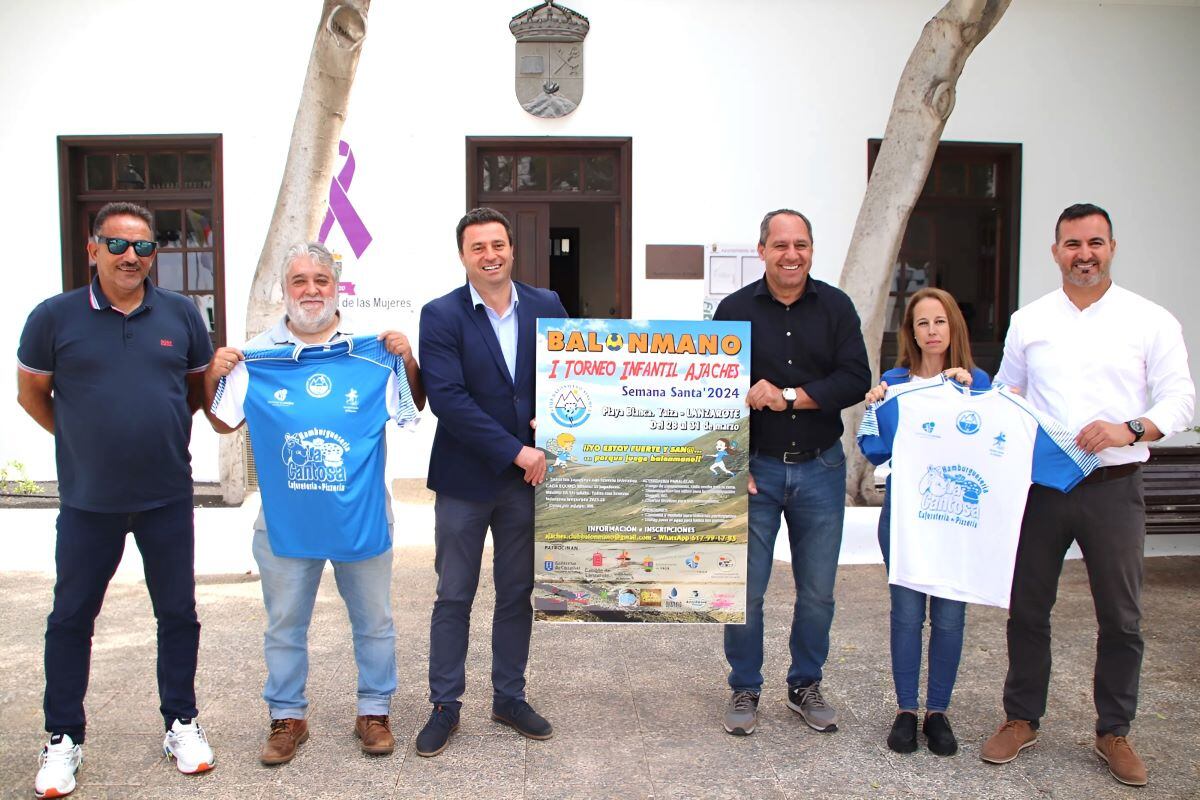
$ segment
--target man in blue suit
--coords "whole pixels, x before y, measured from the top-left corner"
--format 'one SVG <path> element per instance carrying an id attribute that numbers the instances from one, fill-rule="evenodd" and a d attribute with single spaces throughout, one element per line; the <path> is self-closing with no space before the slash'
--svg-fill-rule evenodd
<path id="1" fill-rule="evenodd" d="M 456 231 L 460 257 L 466 271 L 466 284 L 424 305 L 419 324 L 423 379 L 432 411 L 439 419 L 432 449 L 427 486 L 434 491 L 437 594 L 431 621 L 429 678 L 432 715 L 417 737 L 416 752 L 423 757 L 441 754 L 459 723 L 472 603 L 477 589 L 486 530 L 492 529 L 496 597 L 492 636 L 493 719 L 532 739 L 549 739 L 553 727 L 525 701 L 525 675 L 532 622 L 533 554 L 533 487 L 545 480 L 545 453 L 533 446 L 536 319 L 568 316 L 556 293 L 513 281 L 512 229 L 506 217 L 491 208 L 473 209 L 460 220 Z"/>

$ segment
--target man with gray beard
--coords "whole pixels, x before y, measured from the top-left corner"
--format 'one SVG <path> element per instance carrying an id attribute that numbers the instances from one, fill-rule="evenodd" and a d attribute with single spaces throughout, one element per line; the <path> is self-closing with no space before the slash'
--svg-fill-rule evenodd
<path id="1" fill-rule="evenodd" d="M 389 726 L 390 699 L 396 688 L 395 637 L 390 604 L 392 511 L 387 501 L 386 514 L 388 529 L 386 550 L 357 553 L 354 559 L 288 557 L 277 553 L 282 529 L 269 536 L 263 511 L 254 525 L 253 552 L 260 571 L 268 622 L 264 643 L 268 676 L 263 694 L 271 716 L 270 732 L 259 758 L 267 766 L 290 762 L 300 744 L 308 739 L 306 684 L 308 668 L 307 633 L 325 560 L 333 564 L 338 589 L 345 602 L 352 627 L 358 676 L 358 714 L 354 728 L 363 752 L 374 755 L 392 754 L 395 742 Z M 321 243 L 294 244 L 285 255 L 281 275 L 286 314 L 274 327 L 246 343 L 247 350 L 337 342 L 351 335 L 344 329 L 337 302 L 340 267 Z M 390 330 L 378 336 L 391 354 L 402 357 L 412 399 L 417 408 L 424 408 L 425 398 L 417 364 L 405 335 Z M 208 404 L 211 408 L 221 379 L 229 375 L 245 356 L 238 348 L 224 347 L 216 351 L 204 377 Z M 210 421 L 218 432 L 229 433 L 236 429 L 210 414 Z"/>

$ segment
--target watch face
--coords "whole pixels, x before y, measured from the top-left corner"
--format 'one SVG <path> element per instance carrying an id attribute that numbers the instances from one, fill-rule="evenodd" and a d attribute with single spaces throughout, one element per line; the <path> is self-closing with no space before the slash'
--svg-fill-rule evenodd
<path id="1" fill-rule="evenodd" d="M 1134 419 L 1127 423 L 1129 427 L 1135 434 L 1140 435 L 1144 434 L 1145 430 L 1144 426 L 1139 419 Z"/>

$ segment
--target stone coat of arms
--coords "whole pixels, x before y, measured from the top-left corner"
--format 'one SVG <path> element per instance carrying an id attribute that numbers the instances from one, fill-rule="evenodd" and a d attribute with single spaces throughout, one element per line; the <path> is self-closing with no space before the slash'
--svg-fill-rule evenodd
<path id="1" fill-rule="evenodd" d="M 581 101 L 583 92 L 583 44 L 590 26 L 586 17 L 551 0 L 523 11 L 512 18 L 509 27 L 516 40 L 516 65 L 515 88 L 517 99 L 527 112 L 540 118 L 557 118 L 572 113 Z"/>

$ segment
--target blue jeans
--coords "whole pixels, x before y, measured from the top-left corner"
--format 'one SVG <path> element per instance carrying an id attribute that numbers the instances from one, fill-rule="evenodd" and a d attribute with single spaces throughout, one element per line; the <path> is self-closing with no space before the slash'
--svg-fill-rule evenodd
<path id="1" fill-rule="evenodd" d="M 889 584 L 891 599 L 891 625 L 890 636 L 892 669 L 898 707 L 907 710 L 918 710 L 918 690 L 922 645 L 922 632 L 926 615 L 926 594 L 894 584 Z M 930 637 L 926 711 L 947 711 L 955 682 L 963 645 L 966 603 L 933 596 L 928 596 Z M 885 564 L 890 566 L 890 479 L 879 519 L 878 537 Z"/>
<path id="2" fill-rule="evenodd" d="M 764 623 L 763 615 L 764 597 L 772 570 L 774 546 L 782 515 L 787 524 L 796 594 L 789 641 L 791 661 L 786 680 L 790 687 L 820 679 L 829 648 L 829 633 L 834 612 L 834 586 L 841 543 L 845 505 L 845 457 L 839 441 L 811 461 L 791 465 L 773 457 L 752 455 L 749 468 L 757 485 L 757 494 L 749 495 L 749 531 L 746 624 L 724 627 L 724 650 L 731 669 L 728 681 L 734 691 L 761 691 Z"/>
<path id="3" fill-rule="evenodd" d="M 86 725 L 84 699 L 88 685 L 94 626 L 109 583 L 123 555 L 127 533 L 131 532 L 142 558 L 147 587 L 157 623 L 157 674 L 161 712 L 166 726 L 178 718 L 193 718 L 197 712 L 194 686 L 200 629 L 195 607 L 194 576 L 194 515 L 191 497 L 161 507 L 130 513 L 102 513 L 61 506 L 58 518 L 55 559 L 57 572 L 52 610 L 48 618 L 45 639 L 45 727 L 49 733 L 68 733 L 77 744 L 84 741 Z"/>
<path id="4" fill-rule="evenodd" d="M 259 530 L 254 532 L 253 553 L 261 573 L 263 596 L 268 618 L 264 647 L 268 676 L 263 693 L 273 719 L 303 719 L 308 705 L 305 692 L 308 669 L 307 633 L 325 560 L 276 556 L 271 549 L 266 531 Z M 358 715 L 388 715 L 391 696 L 397 687 L 395 644 L 390 592 L 393 554 L 390 548 L 383 554 L 357 562 L 332 562 L 337 586 L 346 606 L 352 629 L 355 658 L 358 671 L 357 711 Z"/>

